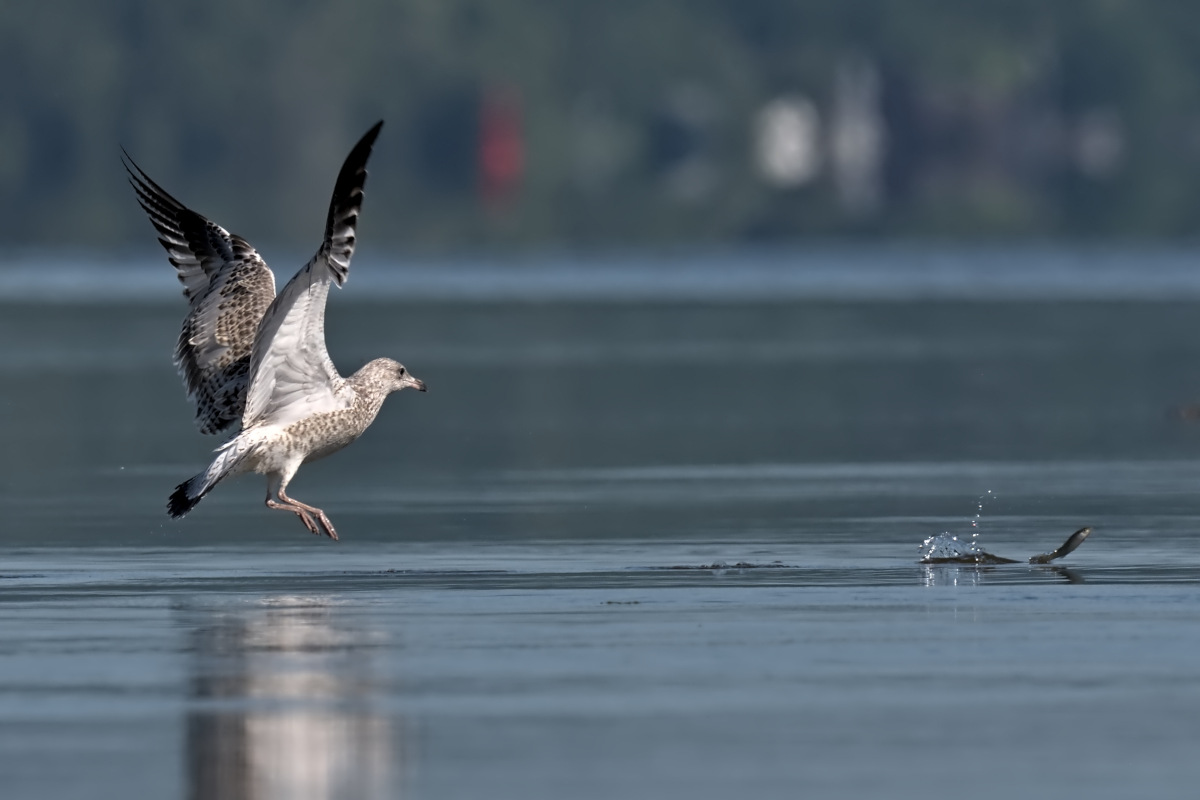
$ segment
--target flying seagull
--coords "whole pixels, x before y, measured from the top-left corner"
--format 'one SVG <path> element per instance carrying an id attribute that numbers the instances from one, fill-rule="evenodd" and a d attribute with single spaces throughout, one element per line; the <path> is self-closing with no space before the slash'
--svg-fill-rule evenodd
<path id="1" fill-rule="evenodd" d="M 327 352 L 324 333 L 325 304 L 331 282 L 341 287 L 347 279 L 366 176 L 365 166 L 383 121 L 373 126 L 350 151 L 338 175 L 331 200 L 323 242 L 315 255 L 276 296 L 274 275 L 250 243 L 184 206 L 153 181 L 126 153 L 124 164 L 140 205 L 148 215 L 177 273 L 190 306 L 173 357 L 196 409 L 196 423 L 204 434 L 232 429 L 237 435 L 218 448 L 208 469 L 176 487 L 166 506 L 171 517 L 181 518 L 224 478 L 250 472 L 266 475 L 268 480 L 267 507 L 294 512 L 311 533 L 339 538 L 326 513 L 286 495 L 286 488 L 301 464 L 329 455 L 356 440 L 373 421 L 388 393 L 410 387 L 425 392 L 425 385 L 393 359 L 375 359 L 346 379 L 338 373 Z"/>

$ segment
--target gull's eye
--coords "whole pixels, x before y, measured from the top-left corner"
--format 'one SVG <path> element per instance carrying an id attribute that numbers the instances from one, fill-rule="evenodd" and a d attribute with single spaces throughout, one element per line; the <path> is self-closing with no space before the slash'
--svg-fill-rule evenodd
<path id="1" fill-rule="evenodd" d="M 406 374 L 406 370 L 404 367 L 400 367 L 398 373 L 398 374 L 402 376 Z"/>

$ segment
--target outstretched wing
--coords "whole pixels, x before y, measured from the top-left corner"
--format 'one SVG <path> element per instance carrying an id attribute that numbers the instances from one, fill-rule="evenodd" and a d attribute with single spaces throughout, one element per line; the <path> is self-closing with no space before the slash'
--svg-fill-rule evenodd
<path id="1" fill-rule="evenodd" d="M 243 429 L 259 424 L 285 424 L 318 413 L 348 408 L 353 403 L 353 393 L 337 372 L 327 352 L 324 331 L 325 306 L 330 283 L 345 284 L 354 247 L 356 227 L 363 197 L 367 161 L 383 121 L 372 127 L 351 150 L 339 173 L 331 200 L 323 243 L 314 257 L 288 283 L 268 309 L 256 336 L 250 366 L 250 381 L 242 423 Z"/>
<path id="2" fill-rule="evenodd" d="M 149 178 L 125 152 L 125 166 L 139 203 L 155 227 L 190 305 L 174 353 L 174 361 L 185 382 L 189 399 L 196 403 L 196 423 L 203 434 L 216 433 L 237 423 L 242 416 L 252 349 L 258 326 L 275 295 L 274 276 L 252 245 L 184 206 Z"/>

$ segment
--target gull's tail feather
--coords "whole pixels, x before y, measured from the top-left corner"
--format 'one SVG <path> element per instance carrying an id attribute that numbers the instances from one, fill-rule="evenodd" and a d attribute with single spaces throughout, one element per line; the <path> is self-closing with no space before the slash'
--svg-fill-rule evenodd
<path id="1" fill-rule="evenodd" d="M 218 449 L 216 457 L 205 471 L 178 485 L 170 497 L 167 506 L 169 515 L 173 518 L 182 518 L 210 491 L 223 479 L 231 474 L 236 473 L 249 448 L 238 437 L 232 440 Z"/>
<path id="2" fill-rule="evenodd" d="M 215 484 L 203 485 L 206 474 L 202 473 L 177 486 L 175 490 L 168 500 L 168 512 L 171 517 L 177 519 L 186 515 Z"/>

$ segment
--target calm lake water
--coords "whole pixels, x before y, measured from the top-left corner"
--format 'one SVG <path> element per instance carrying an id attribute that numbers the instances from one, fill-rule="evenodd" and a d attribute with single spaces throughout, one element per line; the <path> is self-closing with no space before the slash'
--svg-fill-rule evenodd
<path id="1" fill-rule="evenodd" d="M 292 516 L 266 510 L 259 476 L 223 485 L 180 522 L 164 516 L 169 491 L 204 466 L 215 440 L 198 435 L 169 358 L 183 307 L 166 262 L 122 263 L 28 256 L 0 265 L 0 499 L 0 794 L 5 798 L 264 798 L 1194 797 L 1200 764 L 1200 425 L 1179 410 L 1200 400 L 1200 253 L 1184 251 L 831 249 L 506 263 L 403 264 L 360 258 L 346 290 L 331 297 L 328 330 L 332 355 L 345 374 L 378 354 L 400 358 L 430 389 L 394 395 L 362 441 L 298 474 L 292 494 L 329 512 L 343 541 L 317 540 Z M 977 534 L 985 550 L 1016 559 L 1051 550 L 1083 524 L 1095 529 L 1084 547 L 1054 565 L 921 566 L 917 546 L 932 533 Z"/>

